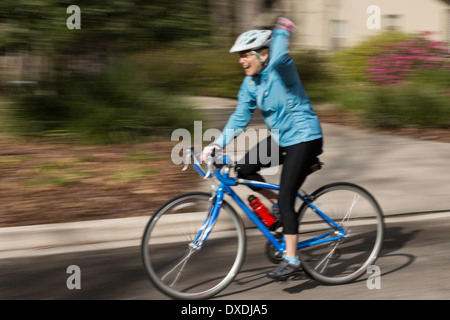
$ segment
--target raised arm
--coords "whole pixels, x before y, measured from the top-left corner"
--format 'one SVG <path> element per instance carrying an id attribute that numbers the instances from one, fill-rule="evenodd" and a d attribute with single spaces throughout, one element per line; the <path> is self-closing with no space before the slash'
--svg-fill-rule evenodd
<path id="1" fill-rule="evenodd" d="M 295 28 L 295 25 L 290 20 L 283 18 L 279 18 L 278 22 L 273 31 L 272 40 L 270 48 L 270 61 L 268 67 L 276 70 L 287 87 L 295 86 L 298 80 L 298 75 L 293 60 L 289 55 L 289 43 L 291 34 Z"/>
<path id="2" fill-rule="evenodd" d="M 251 96 L 247 89 L 247 84 L 248 78 L 245 78 L 241 86 L 240 90 L 238 94 L 238 104 L 234 112 L 230 117 L 222 132 L 221 136 L 216 139 L 213 144 L 217 145 L 222 148 L 232 141 L 234 137 L 238 135 L 246 128 L 250 121 L 252 117 L 254 111 L 256 107 L 256 103 L 255 99 Z"/>

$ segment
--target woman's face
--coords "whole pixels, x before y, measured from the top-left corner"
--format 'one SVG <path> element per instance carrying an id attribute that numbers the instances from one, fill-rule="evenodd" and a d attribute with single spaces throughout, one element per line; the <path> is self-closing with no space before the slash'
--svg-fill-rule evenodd
<path id="1" fill-rule="evenodd" d="M 256 56 L 252 52 L 248 51 L 247 52 L 243 52 L 239 53 L 239 62 L 242 66 L 246 75 L 248 76 L 252 76 L 258 73 L 260 66 L 261 68 L 261 63 Z M 268 57 L 268 53 L 259 53 L 259 56 L 262 61 L 265 61 Z"/>

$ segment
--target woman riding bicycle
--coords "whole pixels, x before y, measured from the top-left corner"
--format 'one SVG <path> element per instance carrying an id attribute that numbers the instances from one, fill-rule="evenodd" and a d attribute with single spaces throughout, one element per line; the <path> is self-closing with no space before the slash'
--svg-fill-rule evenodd
<path id="1" fill-rule="evenodd" d="M 295 27 L 291 21 L 285 18 L 279 18 L 274 30 L 254 30 L 248 31 L 239 36 L 229 52 L 239 54 L 239 62 L 242 66 L 246 75 L 241 85 L 238 97 L 238 104 L 235 111 L 230 117 L 219 138 L 203 150 L 203 158 L 213 150 L 223 148 L 232 141 L 234 137 L 245 129 L 249 123 L 255 109 L 259 108 L 269 129 L 273 129 L 272 136 L 258 144 L 257 149 L 265 142 L 270 149 L 272 138 L 279 148 L 270 152 L 277 152 L 283 168 L 281 173 L 280 186 L 278 197 L 267 192 L 260 192 L 273 202 L 278 201 L 282 226 L 286 244 L 286 249 L 283 261 L 273 270 L 268 272 L 268 276 L 275 279 L 285 277 L 301 269 L 297 253 L 298 231 L 298 217 L 294 207 L 297 192 L 305 180 L 311 166 L 316 161 L 316 157 L 322 153 L 322 131 L 319 121 L 305 92 L 293 61 L 288 55 L 289 49 L 289 38 Z M 254 154 L 250 151 L 246 156 L 243 164 L 239 164 L 236 169 L 239 178 L 264 181 L 258 171 L 262 168 L 271 165 L 263 164 L 259 157 L 256 162 L 252 162 Z M 260 152 L 255 152 L 258 157 Z"/>

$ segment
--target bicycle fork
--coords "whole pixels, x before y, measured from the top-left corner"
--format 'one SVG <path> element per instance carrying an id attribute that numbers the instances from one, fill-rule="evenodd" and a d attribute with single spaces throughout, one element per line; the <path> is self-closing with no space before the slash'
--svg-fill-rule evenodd
<path id="1" fill-rule="evenodd" d="M 203 244 L 206 240 L 214 226 L 217 220 L 219 212 L 221 208 L 224 194 L 223 190 L 220 186 L 216 193 L 211 199 L 212 204 L 209 209 L 209 211 L 199 231 L 193 241 L 189 243 L 189 248 L 194 251 L 199 250 Z"/>
<path id="2" fill-rule="evenodd" d="M 220 210 L 222 204 L 223 196 L 223 192 L 218 192 L 218 194 L 214 195 L 211 199 L 212 204 L 209 209 L 209 211 L 197 234 L 193 240 L 188 244 L 188 250 L 182 258 L 172 267 L 164 274 L 161 280 L 163 280 L 175 273 L 174 278 L 170 284 L 171 287 L 175 285 L 183 272 L 187 262 L 194 253 L 201 249 L 203 244 L 206 240 L 214 226 L 217 220 L 218 214 Z"/>

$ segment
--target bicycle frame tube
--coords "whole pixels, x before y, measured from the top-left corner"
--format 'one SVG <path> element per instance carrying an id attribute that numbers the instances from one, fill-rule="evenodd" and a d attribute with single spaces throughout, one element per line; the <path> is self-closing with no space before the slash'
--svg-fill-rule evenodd
<path id="1" fill-rule="evenodd" d="M 310 239 L 305 240 L 298 243 L 297 249 L 301 249 L 307 247 L 323 243 L 337 240 L 342 238 L 346 235 L 344 230 L 324 213 L 306 198 L 299 193 L 297 193 L 297 197 L 307 204 L 317 215 L 331 227 L 337 229 L 340 234 L 335 237 L 324 239 L 332 233 L 330 232 L 324 233 L 323 235 Z M 239 198 L 236 194 L 235 196 L 241 201 L 238 202 L 233 196 L 233 198 L 255 224 L 263 233 L 279 252 L 282 252 L 285 248 L 284 241 L 280 246 L 280 243 L 265 226 L 257 216 L 258 225 L 252 218 L 252 216 L 256 216 Z M 256 187 L 274 190 L 279 190 L 279 185 L 269 183 L 243 179 L 238 179 L 238 183 L 252 187 Z"/>
<path id="2" fill-rule="evenodd" d="M 297 196 L 304 202 L 323 220 L 327 223 L 330 227 L 338 229 L 341 233 L 345 234 L 345 233 L 344 229 L 340 226 L 333 220 L 331 219 L 316 206 L 309 201 L 306 197 L 303 196 L 299 193 L 297 193 Z"/>
<path id="3" fill-rule="evenodd" d="M 285 249 L 285 243 L 277 240 L 276 238 L 269 230 L 261 220 L 241 199 L 232 189 L 228 187 L 230 191 L 228 193 L 249 218 L 279 252 L 283 252 Z"/>
<path id="4" fill-rule="evenodd" d="M 221 208 L 224 195 L 226 193 L 232 198 L 245 213 L 254 224 L 280 253 L 285 250 L 285 245 L 284 241 L 279 241 L 269 230 L 260 219 L 241 199 L 231 187 L 240 184 L 252 187 L 274 190 L 279 190 L 281 186 L 274 184 L 251 180 L 230 178 L 227 173 L 221 175 L 220 169 L 216 169 L 215 174 L 219 181 L 221 182 L 216 192 L 216 198 L 214 204 L 211 206 L 210 211 L 194 241 L 190 244 L 196 249 L 200 248 L 202 244 L 207 238 L 214 226 Z M 338 233 L 336 237 L 327 238 L 332 232 L 327 232 L 320 236 L 302 241 L 298 243 L 297 248 L 299 249 L 315 245 L 340 239 L 346 236 L 345 231 L 336 222 L 331 219 L 317 207 L 310 202 L 308 198 L 297 192 L 297 196 L 305 203 L 325 222 L 332 228 L 337 229 Z M 205 173 L 197 162 L 194 166 L 199 175 Z"/>

